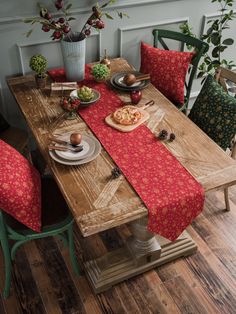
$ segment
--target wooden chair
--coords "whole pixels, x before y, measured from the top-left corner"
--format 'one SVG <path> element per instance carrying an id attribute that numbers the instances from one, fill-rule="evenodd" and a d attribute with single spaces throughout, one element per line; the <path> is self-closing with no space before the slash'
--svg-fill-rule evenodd
<path id="1" fill-rule="evenodd" d="M 221 67 L 219 67 L 216 72 L 215 78 L 222 86 L 227 93 L 228 91 L 227 82 L 230 82 L 228 81 L 235 83 L 235 87 L 236 85 L 236 72 L 234 72 L 228 69 Z M 232 145 L 230 150 L 230 154 L 232 158 L 236 159 L 236 135 L 235 135 L 233 140 L 232 141 Z M 230 209 L 229 199 L 228 192 L 228 188 L 225 188 L 224 191 L 225 200 L 226 206 L 226 210 L 229 211 Z M 236 98 L 236 93 L 235 96 Z"/>
<path id="2" fill-rule="evenodd" d="M 178 32 L 167 30 L 158 29 L 154 29 L 152 33 L 154 37 L 154 46 L 159 48 L 159 44 L 166 50 L 170 50 L 166 43 L 165 39 L 170 39 L 181 43 L 180 51 L 184 51 L 185 45 L 189 46 L 189 45 L 193 47 L 195 52 L 195 56 L 193 58 L 191 62 L 191 66 L 189 69 L 189 75 L 186 76 L 185 87 L 185 98 L 184 105 L 179 109 L 185 113 L 187 112 L 189 100 L 193 82 L 197 69 L 200 59 L 209 49 L 209 45 L 206 43 L 196 38 Z"/>
<path id="3" fill-rule="evenodd" d="M 3 252 L 5 268 L 5 284 L 3 294 L 5 299 L 9 296 L 11 277 L 12 261 L 14 261 L 17 249 L 23 244 L 31 240 L 52 236 L 60 236 L 63 240 L 65 244 L 69 244 L 69 248 L 72 265 L 74 272 L 78 275 L 80 274 L 75 254 L 73 238 L 73 224 L 74 220 L 54 180 L 50 177 L 44 177 L 42 180 L 42 231 L 39 233 L 33 231 L 20 223 L 0 209 L 0 240 Z M 14 245 L 10 246 L 13 239 Z"/>

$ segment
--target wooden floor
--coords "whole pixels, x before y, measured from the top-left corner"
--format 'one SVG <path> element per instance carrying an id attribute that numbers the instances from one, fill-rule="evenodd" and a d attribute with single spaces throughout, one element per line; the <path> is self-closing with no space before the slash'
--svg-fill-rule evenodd
<path id="1" fill-rule="evenodd" d="M 127 313 L 131 314 L 162 313 L 172 314 L 177 313 L 210 313 L 214 314 L 221 313 L 236 313 L 236 188 L 232 188 L 230 192 L 232 212 L 224 212 L 223 192 L 212 193 L 207 196 L 205 210 L 194 222 L 188 230 L 198 246 L 198 252 L 190 257 L 177 260 L 118 285 L 106 292 L 94 297 L 84 275 L 76 278 L 71 271 L 70 263 L 67 250 L 59 240 L 49 238 L 29 243 L 18 251 L 14 268 L 12 285 L 10 297 L 6 300 L 0 297 L 0 314 L 31 313 L 35 314 L 77 313 L 97 314 L 102 313 Z M 108 249 L 119 247 L 129 234 L 129 229 L 125 225 L 118 228 L 89 239 L 86 245 L 91 251 L 91 256 L 101 254 Z M 3 260 L 0 256 L 0 284 L 3 285 Z M 79 235 L 76 230 L 76 244 L 79 257 L 81 250 L 78 246 Z"/>

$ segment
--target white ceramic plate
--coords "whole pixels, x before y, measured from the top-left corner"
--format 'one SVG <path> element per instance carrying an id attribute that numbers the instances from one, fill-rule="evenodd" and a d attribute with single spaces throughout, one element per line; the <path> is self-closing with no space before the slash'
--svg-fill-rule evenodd
<path id="1" fill-rule="evenodd" d="M 81 165 L 89 162 L 93 160 L 100 154 L 101 150 L 101 145 L 99 141 L 95 138 L 93 138 L 93 139 L 95 143 L 95 149 L 92 155 L 89 157 L 84 158 L 84 159 L 72 161 L 66 160 L 58 156 L 55 152 L 56 151 L 49 150 L 49 154 L 51 157 L 53 159 L 59 163 L 65 165 L 73 166 L 74 165 Z"/>
<path id="2" fill-rule="evenodd" d="M 127 84 L 124 83 L 124 76 L 123 76 L 121 77 L 117 80 L 117 81 L 119 85 L 123 87 L 127 87 Z M 141 85 L 142 83 L 142 81 L 137 81 L 139 82 L 136 82 L 129 86 L 133 87 L 137 87 Z"/>
<path id="3" fill-rule="evenodd" d="M 90 105 L 94 103 L 99 100 L 101 95 L 100 94 L 97 90 L 93 89 L 92 88 L 94 95 L 94 96 L 91 100 L 86 102 L 87 101 L 81 101 L 80 106 L 85 107 Z M 71 97 L 78 97 L 78 93 L 76 92 L 79 90 L 75 89 L 77 90 L 73 90 L 70 94 Z"/>
<path id="4" fill-rule="evenodd" d="M 56 150 L 55 153 L 60 157 L 67 160 L 78 160 L 89 157 L 92 155 L 95 149 L 95 143 L 93 138 L 86 135 L 82 135 L 82 140 L 80 144 L 81 145 L 83 146 L 83 150 L 79 152 L 66 151 L 62 151 Z M 64 136 L 62 140 L 69 141 L 70 135 L 71 134 Z M 62 146 L 59 144 L 55 144 L 55 146 Z M 59 138 L 62 139 L 62 137 Z"/>

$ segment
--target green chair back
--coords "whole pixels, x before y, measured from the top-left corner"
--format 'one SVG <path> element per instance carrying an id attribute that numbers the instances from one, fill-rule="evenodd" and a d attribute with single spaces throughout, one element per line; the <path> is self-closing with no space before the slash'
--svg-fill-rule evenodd
<path id="1" fill-rule="evenodd" d="M 3 294 L 4 298 L 9 297 L 11 279 L 12 261 L 14 261 L 17 249 L 25 243 L 29 241 L 51 236 L 59 236 L 63 241 L 65 245 L 69 246 L 70 257 L 73 269 L 76 275 L 79 275 L 80 273 L 75 254 L 73 238 L 73 225 L 74 219 L 53 179 L 49 177 L 44 177 L 42 180 L 42 192 L 45 191 L 47 195 L 42 194 L 42 197 L 47 197 L 43 203 L 50 206 L 43 206 L 42 223 L 43 221 L 42 231 L 38 233 L 26 227 L 18 222 L 13 218 L 0 209 L 0 241 L 4 257 L 5 275 L 5 284 Z M 53 208 L 49 208 L 55 200 L 59 200 L 58 201 Z M 49 200 L 50 194 L 53 201 Z"/>
<path id="2" fill-rule="evenodd" d="M 196 38 L 178 32 L 167 30 L 158 29 L 154 29 L 152 33 L 154 37 L 154 46 L 159 48 L 160 44 L 165 50 L 170 50 L 166 43 L 165 39 L 169 39 L 180 42 L 180 51 L 184 51 L 185 46 L 192 46 L 195 52 L 195 56 L 192 58 L 190 71 L 189 72 L 189 76 L 186 76 L 185 86 L 186 90 L 185 95 L 185 104 L 179 109 L 186 113 L 188 108 L 188 105 L 194 77 L 195 77 L 198 65 L 201 58 L 209 49 L 209 45 L 206 43 Z"/>

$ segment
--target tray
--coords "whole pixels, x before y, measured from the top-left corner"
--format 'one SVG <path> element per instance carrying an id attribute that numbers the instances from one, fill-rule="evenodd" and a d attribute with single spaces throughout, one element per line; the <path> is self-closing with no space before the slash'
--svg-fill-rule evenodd
<path id="1" fill-rule="evenodd" d="M 112 114 L 108 115 L 105 119 L 105 122 L 110 126 L 122 132 L 130 132 L 137 128 L 139 126 L 143 123 L 148 120 L 150 116 L 148 112 L 143 109 L 139 108 L 140 112 L 142 113 L 142 117 L 136 124 L 130 125 L 122 125 L 115 122 L 112 118 Z"/>

